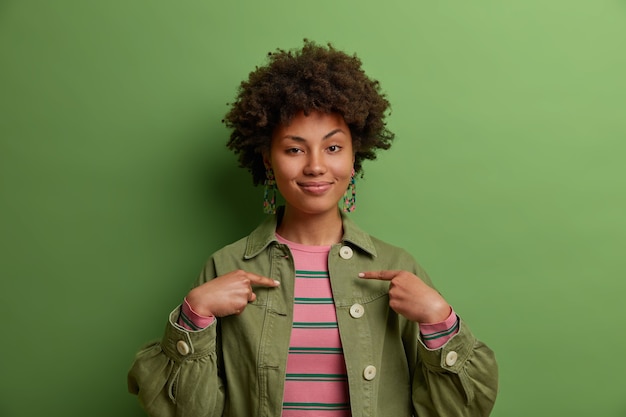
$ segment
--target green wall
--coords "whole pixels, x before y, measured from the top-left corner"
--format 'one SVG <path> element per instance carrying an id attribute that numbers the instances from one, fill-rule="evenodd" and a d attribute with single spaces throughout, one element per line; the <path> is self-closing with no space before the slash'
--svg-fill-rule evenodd
<path id="1" fill-rule="evenodd" d="M 0 306 L 4 324 L 0 354 L 0 415 L 4 417 L 53 415 L 74 416 L 142 416 L 134 397 L 126 394 L 125 374 L 139 345 L 160 335 L 168 312 L 179 302 L 211 252 L 247 233 L 262 217 L 261 195 L 224 145 L 228 133 L 220 122 L 240 80 L 275 47 L 294 48 L 306 37 L 359 54 L 370 74 L 380 80 L 394 107 L 388 124 L 398 137 L 391 150 L 365 166 L 365 179 L 358 183 L 357 223 L 373 234 L 409 249 L 430 273 L 439 288 L 480 337 L 496 351 L 501 369 L 501 391 L 493 416 L 625 416 L 626 336 L 620 324 L 625 317 L 626 181 L 626 3 L 617 0 L 403 1 L 177 1 L 32 1 L 0 0 Z"/>

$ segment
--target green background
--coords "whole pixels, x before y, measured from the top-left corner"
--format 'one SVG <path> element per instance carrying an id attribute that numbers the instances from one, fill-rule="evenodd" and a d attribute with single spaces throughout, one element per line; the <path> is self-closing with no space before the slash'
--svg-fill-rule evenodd
<path id="1" fill-rule="evenodd" d="M 622 327 L 625 316 L 626 181 L 626 4 L 623 0 L 399 1 L 167 1 L 5 1 L 0 1 L 0 299 L 3 328 L 0 349 L 0 415 L 4 417 L 52 415 L 77 416 L 142 416 L 136 398 L 126 393 L 126 372 L 139 345 L 161 335 L 168 312 L 179 302 L 212 251 L 244 235 L 262 219 L 261 194 L 224 146 L 228 133 L 220 121 L 240 81 L 274 49 L 299 47 L 304 36 L 360 55 L 369 74 L 380 81 L 394 107 L 388 126 L 398 135 L 393 148 L 365 166 L 365 178 L 357 183 L 358 206 L 353 218 L 370 233 L 410 250 L 429 272 L 438 287 L 479 337 L 496 350 L 501 372 L 500 394 L 492 416 L 626 416 L 626 336 Z"/>

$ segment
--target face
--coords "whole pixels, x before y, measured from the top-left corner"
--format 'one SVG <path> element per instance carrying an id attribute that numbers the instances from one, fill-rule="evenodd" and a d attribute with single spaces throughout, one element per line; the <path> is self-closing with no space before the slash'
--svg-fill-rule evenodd
<path id="1" fill-rule="evenodd" d="M 281 125 L 273 133 L 269 155 L 266 155 L 265 163 L 273 170 L 278 188 L 285 200 L 287 210 L 304 214 L 320 214 L 337 212 L 337 204 L 347 189 L 353 171 L 354 156 L 350 131 L 342 115 L 313 112 L 306 117 L 302 112 L 295 116 L 289 125 Z"/>

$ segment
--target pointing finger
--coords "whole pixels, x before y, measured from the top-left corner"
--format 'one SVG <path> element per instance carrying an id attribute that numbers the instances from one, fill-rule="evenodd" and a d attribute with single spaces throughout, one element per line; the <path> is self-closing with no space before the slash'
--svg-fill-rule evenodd
<path id="1" fill-rule="evenodd" d="M 384 280 L 388 281 L 394 278 L 399 272 L 395 270 L 383 270 L 379 271 L 368 271 L 359 273 L 359 278 L 370 279 Z"/>
<path id="2" fill-rule="evenodd" d="M 280 285 L 280 282 L 263 276 L 252 273 L 247 273 L 247 277 L 252 285 L 268 287 L 276 287 Z"/>

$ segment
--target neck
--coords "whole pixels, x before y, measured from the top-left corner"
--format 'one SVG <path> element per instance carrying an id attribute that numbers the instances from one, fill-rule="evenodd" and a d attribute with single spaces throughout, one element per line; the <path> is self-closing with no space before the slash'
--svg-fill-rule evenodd
<path id="1" fill-rule="evenodd" d="M 342 220 L 338 209 L 327 213 L 317 214 L 311 214 L 301 213 L 286 206 L 282 219 L 277 228 L 277 233 L 286 239 L 290 241 L 306 245 L 317 246 L 329 246 L 337 243 L 341 241 L 343 234 Z"/>

